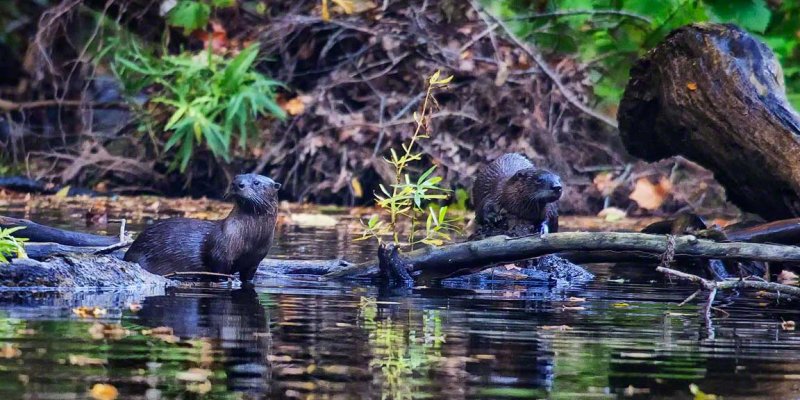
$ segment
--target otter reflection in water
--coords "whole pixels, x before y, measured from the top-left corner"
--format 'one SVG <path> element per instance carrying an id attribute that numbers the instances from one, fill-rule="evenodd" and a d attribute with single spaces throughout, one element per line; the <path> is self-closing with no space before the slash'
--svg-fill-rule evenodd
<path id="1" fill-rule="evenodd" d="M 222 359 L 227 377 L 227 383 L 230 390 L 262 393 L 268 390 L 269 374 L 267 359 L 270 346 L 268 318 L 265 308 L 259 301 L 256 292 L 251 287 L 236 290 L 222 289 L 174 288 L 167 291 L 166 295 L 147 298 L 142 304 L 142 308 L 137 314 L 139 324 L 151 327 L 171 327 L 175 335 L 182 339 L 207 338 L 214 344 L 214 350 L 223 354 L 214 360 Z"/>

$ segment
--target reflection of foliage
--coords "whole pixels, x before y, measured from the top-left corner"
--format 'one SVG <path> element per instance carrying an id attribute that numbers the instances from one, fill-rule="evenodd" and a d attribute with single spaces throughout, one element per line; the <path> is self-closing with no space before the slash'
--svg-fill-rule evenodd
<path id="1" fill-rule="evenodd" d="M 383 398 L 400 399 L 412 399 L 416 392 L 413 376 L 426 376 L 430 370 L 436 366 L 435 362 L 442 357 L 441 349 L 445 339 L 442 329 L 440 310 L 424 310 L 422 317 L 422 337 L 417 337 L 417 331 L 409 326 L 409 322 L 403 323 L 396 323 L 389 318 L 383 319 L 377 319 L 377 306 L 374 299 L 362 298 L 360 306 L 360 314 L 362 325 L 369 333 L 370 344 L 375 356 L 371 362 L 372 367 L 379 367 L 383 378 Z"/>
<path id="2" fill-rule="evenodd" d="M 544 50 L 575 55 L 586 65 L 596 95 L 608 105 L 616 104 L 621 96 L 631 67 L 637 58 L 664 38 L 673 29 L 689 23 L 710 21 L 735 23 L 757 34 L 771 46 L 784 66 L 790 92 L 797 92 L 800 87 L 800 56 L 794 51 L 797 44 L 795 34 L 800 28 L 800 3 L 785 1 L 770 9 L 764 0 L 667 0 L 663 1 L 643 0 L 627 0 L 622 2 L 609 0 L 556 0 L 544 1 L 516 0 L 484 1 L 485 5 L 497 15 L 506 20 L 517 35 L 534 42 Z"/>
<path id="3" fill-rule="evenodd" d="M 435 210 L 430 203 L 447 199 L 447 190 L 439 186 L 442 177 L 433 175 L 436 165 L 429 168 L 414 181 L 409 176 L 407 169 L 414 163 L 423 159 L 422 149 L 418 150 L 420 140 L 430 137 L 429 126 L 429 119 L 436 101 L 433 95 L 434 90 L 444 88 L 452 80 L 452 76 L 442 78 L 437 70 L 428 80 L 428 86 L 420 111 L 413 113 L 416 127 L 408 143 L 403 143 L 401 153 L 391 148 L 391 158 L 386 160 L 395 170 L 395 181 L 390 190 L 380 184 L 381 194 L 375 194 L 377 204 L 388 216 L 388 224 L 380 220 L 380 216 L 376 215 L 369 219 L 362 234 L 361 239 L 375 238 L 380 242 L 383 236 L 391 235 L 395 243 L 400 243 L 400 231 L 398 224 L 403 220 L 409 221 L 411 228 L 406 242 L 411 246 L 418 243 L 432 245 L 441 245 L 446 240 L 451 240 L 449 233 L 456 230 L 455 221 L 448 216 L 448 207 L 444 206 Z M 422 217 L 426 218 L 424 230 L 419 229 Z M 417 235 L 419 230 L 423 235 Z"/>

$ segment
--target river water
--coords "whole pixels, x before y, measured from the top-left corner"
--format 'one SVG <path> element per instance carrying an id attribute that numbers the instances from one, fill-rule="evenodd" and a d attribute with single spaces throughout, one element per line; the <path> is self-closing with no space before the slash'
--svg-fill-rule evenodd
<path id="1" fill-rule="evenodd" d="M 758 299 L 732 298 L 721 303 L 710 327 L 702 321 L 696 303 L 678 306 L 694 289 L 670 284 L 652 272 L 653 267 L 588 266 L 597 276 L 591 283 L 567 289 L 512 283 L 488 283 L 394 290 L 382 289 L 363 282 L 320 282 L 313 279 L 263 280 L 253 289 L 221 287 L 184 287 L 127 292 L 123 291 L 0 292 L 0 399 L 81 399 L 104 395 L 98 383 L 113 385 L 120 399 L 246 399 L 255 398 L 345 399 L 480 398 L 484 399 L 545 398 L 691 398 L 690 385 L 725 398 L 800 398 L 800 333 L 782 328 L 783 320 L 798 320 L 797 310 L 768 308 Z M 283 226 L 272 257 L 365 259 L 375 253 L 373 245 L 353 241 L 345 226 L 310 228 Z M 102 306 L 106 313 L 95 318 L 78 316 L 73 308 Z M 38 218 L 33 219 L 70 226 L 69 220 Z"/>

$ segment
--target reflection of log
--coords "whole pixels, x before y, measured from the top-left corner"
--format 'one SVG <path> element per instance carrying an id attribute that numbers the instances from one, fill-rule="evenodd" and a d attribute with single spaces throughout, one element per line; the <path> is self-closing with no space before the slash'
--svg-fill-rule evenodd
<path id="1" fill-rule="evenodd" d="M 631 71 L 631 76 L 618 112 L 620 131 L 623 141 L 631 154 L 652 161 L 681 154 L 711 170 L 719 182 L 725 186 L 728 198 L 744 210 L 756 213 L 768 219 L 786 218 L 800 215 L 800 118 L 787 101 L 782 83 L 782 72 L 772 52 L 763 44 L 734 25 L 688 25 L 675 31 L 663 42 L 641 59 Z"/>
<path id="2" fill-rule="evenodd" d="M 400 255 L 406 264 L 412 265 L 412 270 L 440 276 L 454 276 L 475 272 L 492 264 L 513 262 L 549 254 L 568 252 L 590 258 L 594 252 L 600 252 L 601 257 L 607 258 L 610 251 L 635 256 L 647 254 L 655 257 L 666 252 L 668 245 L 668 236 L 636 233 L 592 232 L 566 232 L 550 234 L 542 238 L 536 236 L 513 238 L 499 236 L 477 241 L 468 242 L 414 251 Z M 691 258 L 775 261 L 800 261 L 800 247 L 749 243 L 719 243 L 709 240 L 697 239 L 694 235 L 676 236 L 674 242 L 675 259 Z M 375 273 L 375 263 L 364 263 L 327 275 L 327 277 L 340 277 Z"/>
<path id="3" fill-rule="evenodd" d="M 31 242 L 51 242 L 69 246 L 109 246 L 115 244 L 120 240 L 116 237 L 104 236 L 65 230 L 38 224 L 28 220 L 0 216 L 0 228 L 6 228 L 24 225 L 25 229 L 18 231 L 15 236 L 24 238 L 28 238 Z"/>

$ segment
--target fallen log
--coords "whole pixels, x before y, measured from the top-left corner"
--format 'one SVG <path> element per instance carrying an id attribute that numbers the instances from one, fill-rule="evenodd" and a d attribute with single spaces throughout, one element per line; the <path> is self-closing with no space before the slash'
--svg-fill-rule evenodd
<path id="1" fill-rule="evenodd" d="M 690 235 L 676 236 L 612 232 L 564 232 L 550 234 L 543 237 L 534 236 L 513 238 L 505 236 L 498 236 L 480 240 L 412 251 L 398 255 L 406 265 L 411 265 L 412 273 L 425 273 L 429 276 L 449 277 L 477 272 L 493 264 L 514 262 L 550 254 L 580 254 L 586 262 L 594 253 L 598 253 L 598 260 L 607 259 L 612 253 L 622 253 L 637 259 L 647 255 L 656 259 L 666 252 L 673 237 L 675 259 L 688 259 L 757 260 L 761 261 L 794 262 L 800 261 L 800 247 L 792 246 L 733 242 L 719 243 Z M 346 267 L 324 276 L 329 279 L 351 276 L 373 276 L 379 271 L 375 261 Z"/>
<path id="2" fill-rule="evenodd" d="M 769 220 L 800 216 L 800 118 L 787 100 L 780 66 L 769 48 L 743 30 L 733 25 L 695 24 L 677 29 L 639 61 L 631 70 L 630 79 L 619 107 L 618 118 L 622 141 L 631 154 L 649 161 L 655 161 L 676 155 L 681 155 L 709 169 L 725 188 L 728 198 L 743 210 L 758 214 Z"/>
<path id="3" fill-rule="evenodd" d="M 119 237 L 105 236 L 73 231 L 70 231 L 43 225 L 27 220 L 0 216 L 0 228 L 7 228 L 20 226 L 24 226 L 25 229 L 18 231 L 15 236 L 28 239 L 32 242 L 47 242 L 56 243 L 69 246 L 95 246 L 102 247 L 114 245 L 119 242 Z"/>

